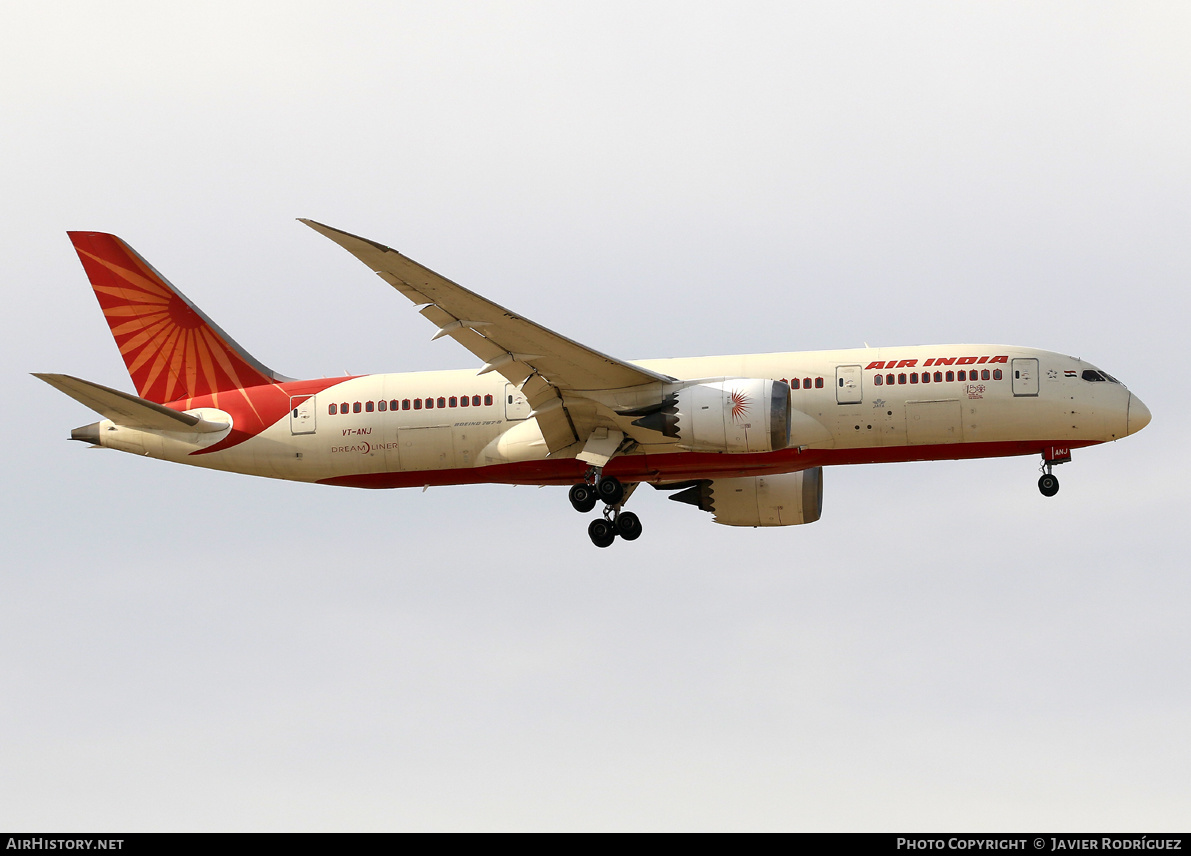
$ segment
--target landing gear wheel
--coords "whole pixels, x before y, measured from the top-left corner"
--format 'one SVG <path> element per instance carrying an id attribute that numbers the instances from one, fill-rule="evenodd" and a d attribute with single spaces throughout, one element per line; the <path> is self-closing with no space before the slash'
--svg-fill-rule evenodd
<path id="1" fill-rule="evenodd" d="M 1052 497 L 1058 493 L 1059 489 L 1059 482 L 1056 476 L 1047 472 L 1039 478 L 1038 487 L 1043 496 Z"/>
<path id="2" fill-rule="evenodd" d="M 610 506 L 614 506 L 620 503 L 624 496 L 625 488 L 617 478 L 609 476 L 601 478 L 596 485 L 596 490 L 600 499 Z"/>
<path id="3" fill-rule="evenodd" d="M 588 530 L 589 537 L 596 546 L 601 548 L 605 548 L 611 545 L 615 539 L 616 533 L 616 529 L 612 523 L 603 519 L 596 519 L 590 523 Z"/>
<path id="4" fill-rule="evenodd" d="M 616 521 L 617 534 L 625 540 L 630 541 L 636 540 L 642 534 L 642 526 L 637 515 L 631 512 L 622 512 L 618 517 Z"/>
<path id="5" fill-rule="evenodd" d="M 580 483 L 573 486 L 569 492 L 569 499 L 573 507 L 581 513 L 586 513 L 591 511 L 595 506 L 598 500 L 596 492 L 593 486 L 585 483 Z"/>

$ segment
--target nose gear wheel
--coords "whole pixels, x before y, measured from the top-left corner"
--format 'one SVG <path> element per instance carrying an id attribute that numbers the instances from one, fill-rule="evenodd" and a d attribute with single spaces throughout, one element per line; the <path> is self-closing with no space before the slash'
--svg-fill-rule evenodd
<path id="1" fill-rule="evenodd" d="M 1070 461 L 1069 451 L 1066 457 L 1055 459 L 1049 459 L 1044 451 L 1041 467 L 1042 474 L 1038 481 L 1038 487 L 1041 494 L 1045 497 L 1053 497 L 1059 492 L 1059 481 L 1052 471 L 1054 465 Z"/>
<path id="2" fill-rule="evenodd" d="M 1039 489 L 1043 496 L 1048 497 L 1052 497 L 1058 493 L 1059 489 L 1059 481 L 1056 476 L 1050 473 L 1045 473 L 1039 478 L 1038 485 Z"/>

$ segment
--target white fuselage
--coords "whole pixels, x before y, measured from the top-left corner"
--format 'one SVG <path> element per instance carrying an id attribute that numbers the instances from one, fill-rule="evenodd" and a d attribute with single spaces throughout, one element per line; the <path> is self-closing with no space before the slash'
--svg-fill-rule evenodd
<path id="1" fill-rule="evenodd" d="M 944 345 L 671 359 L 640 361 L 639 366 L 678 378 L 764 378 L 788 381 L 794 412 L 791 446 L 779 452 L 744 454 L 689 452 L 659 436 L 617 456 L 607 468 L 625 481 L 677 481 L 711 475 L 786 472 L 826 464 L 1038 454 L 1050 446 L 1079 447 L 1118 439 L 1143 428 L 1150 416 L 1144 405 L 1117 381 L 1088 379 L 1097 369 L 1076 358 L 1037 349 L 999 345 Z M 261 432 L 235 445 L 208 453 L 227 433 L 193 434 L 138 430 L 104 421 L 98 424 L 101 445 L 178 462 L 281 479 L 372 487 L 485 482 L 571 484 L 585 467 L 572 456 L 552 458 L 522 393 L 497 375 L 460 370 L 348 377 L 308 396 L 295 383 L 291 410 Z M 228 417 L 209 408 L 192 411 L 215 419 Z"/>

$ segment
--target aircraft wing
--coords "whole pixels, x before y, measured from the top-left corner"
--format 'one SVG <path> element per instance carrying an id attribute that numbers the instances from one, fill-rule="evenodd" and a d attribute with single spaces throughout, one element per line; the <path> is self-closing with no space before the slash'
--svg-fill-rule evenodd
<path id="1" fill-rule="evenodd" d="M 300 221 L 342 246 L 415 304 L 423 307 L 419 312 L 439 328 L 434 338 L 450 336 L 484 362 L 480 374 L 495 370 L 512 383 L 521 385 L 552 453 L 584 440 L 600 422 L 588 408 L 580 408 L 588 415 L 580 416 L 578 408 L 564 406 L 567 391 L 622 389 L 649 383 L 670 382 L 674 379 L 600 353 L 537 324 L 466 289 L 388 247 L 308 219 Z"/>

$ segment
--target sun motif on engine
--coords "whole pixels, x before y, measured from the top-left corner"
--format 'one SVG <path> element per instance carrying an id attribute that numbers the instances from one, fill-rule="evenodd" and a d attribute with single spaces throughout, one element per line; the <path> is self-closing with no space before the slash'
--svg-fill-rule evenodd
<path id="1" fill-rule="evenodd" d="M 743 391 L 735 390 L 729 394 L 731 405 L 731 417 L 734 422 L 739 422 L 748 416 L 750 400 Z"/>

